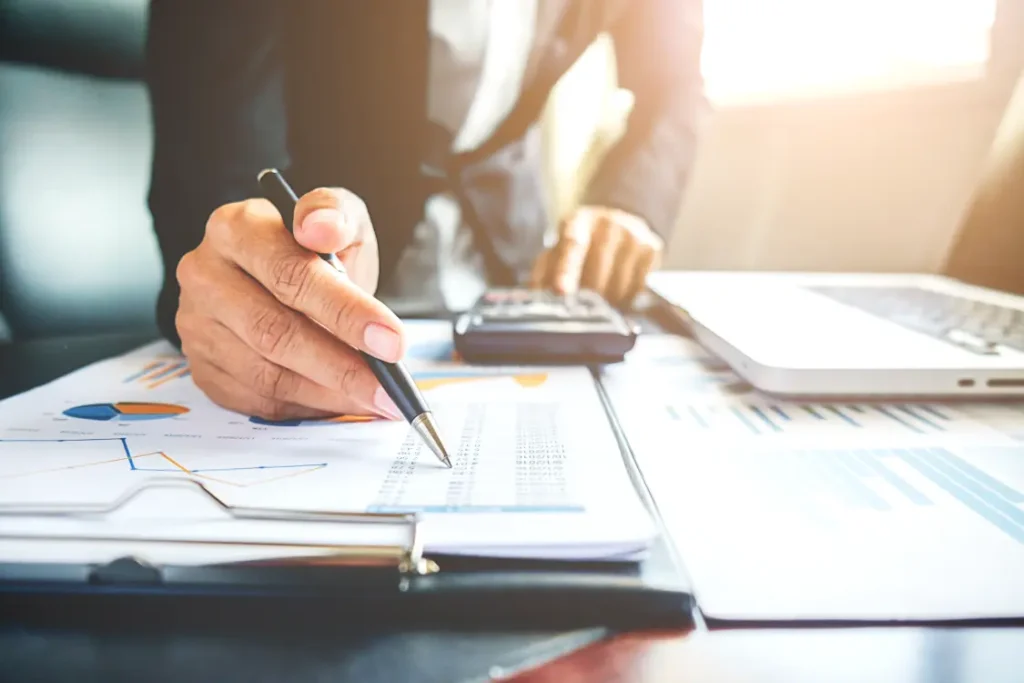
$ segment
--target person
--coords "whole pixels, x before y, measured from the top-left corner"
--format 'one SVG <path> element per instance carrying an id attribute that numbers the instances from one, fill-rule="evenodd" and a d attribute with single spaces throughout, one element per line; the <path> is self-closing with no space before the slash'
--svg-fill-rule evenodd
<path id="1" fill-rule="evenodd" d="M 700 67 L 703 26 L 699 0 L 151 0 L 145 61 L 155 136 L 149 204 L 166 274 L 156 310 L 160 329 L 188 357 L 195 382 L 213 402 L 232 410 L 269 419 L 355 414 L 398 418 L 397 411 L 355 350 L 392 362 L 402 357 L 406 342 L 400 318 L 385 302 L 413 299 L 422 305 L 460 311 L 488 286 L 531 284 L 567 293 L 581 286 L 595 289 L 617 304 L 627 306 L 660 256 L 690 170 L 704 98 Z M 635 95 L 624 132 L 603 158 L 575 211 L 553 223 L 546 211 L 538 120 L 554 84 L 601 33 L 611 36 L 621 86 Z M 291 234 L 269 202 L 259 199 L 256 175 L 267 166 L 281 169 L 300 195 Z M 312 252 L 337 252 L 348 273 L 338 276 Z M 557 226 L 554 244 L 546 242 L 549 226 Z"/>

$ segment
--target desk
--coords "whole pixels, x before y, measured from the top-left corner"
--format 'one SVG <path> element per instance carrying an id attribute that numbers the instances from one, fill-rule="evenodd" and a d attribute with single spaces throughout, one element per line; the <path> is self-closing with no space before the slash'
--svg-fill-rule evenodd
<path id="1" fill-rule="evenodd" d="M 1024 628 L 931 629 L 894 627 L 885 629 L 816 629 L 719 631 L 682 634 L 628 634 L 594 644 L 550 664 L 512 678 L 515 683 L 687 683 L 753 683 L 1019 683 L 1024 680 Z"/>
<path id="2" fill-rule="evenodd" d="M 785 682 L 852 681 L 878 683 L 906 681 L 942 683 L 1024 681 L 1024 628 L 947 630 L 910 628 L 854 629 L 733 630 L 612 635 L 600 630 L 571 633 L 392 632 L 367 634 L 340 614 L 332 627 L 297 629 L 292 625 L 258 624 L 242 633 L 217 626 L 215 617 L 208 629 L 194 630 L 179 626 L 143 628 L 117 623 L 117 615 L 109 615 L 99 630 L 82 623 L 63 623 L 59 629 L 40 625 L 0 625 L 0 679 L 103 681 L 129 680 L 364 681 L 480 681 L 493 677 L 520 683 L 724 681 Z M 0 398 L 22 391 L 87 363 L 128 350 L 153 337 L 145 333 L 55 340 L 0 346 Z"/>

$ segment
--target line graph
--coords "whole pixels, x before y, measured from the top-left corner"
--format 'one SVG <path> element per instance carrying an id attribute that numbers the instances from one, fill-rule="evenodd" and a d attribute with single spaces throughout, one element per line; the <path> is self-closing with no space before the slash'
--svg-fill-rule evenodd
<path id="1" fill-rule="evenodd" d="M 129 375 L 123 379 L 123 383 L 128 384 L 136 383 L 144 385 L 148 389 L 154 389 L 172 381 L 189 377 L 191 373 L 187 361 L 183 357 L 171 356 L 149 362 L 136 372 Z"/>
<path id="2" fill-rule="evenodd" d="M 547 373 L 516 373 L 512 374 L 482 373 L 477 369 L 458 370 L 453 368 L 437 371 L 414 372 L 413 376 L 416 383 L 421 390 L 426 391 L 448 385 L 469 382 L 483 381 L 507 378 L 515 381 L 522 388 L 535 388 L 544 384 L 548 378 Z"/>
<path id="3" fill-rule="evenodd" d="M 175 457 L 161 450 L 139 453 L 135 453 L 129 445 L 127 437 L 98 437 L 93 438 L 41 439 L 0 439 L 0 444 L 50 444 L 100 442 L 108 443 L 117 455 L 101 459 L 34 469 L 18 472 L 0 474 L 0 480 L 19 479 L 123 463 L 130 472 L 179 474 L 234 487 L 243 488 L 266 484 L 312 472 L 328 467 L 326 462 L 275 464 L 260 464 L 225 467 L 190 467 L 182 462 L 182 456 Z"/>
<path id="4" fill-rule="evenodd" d="M 535 388 L 543 385 L 548 379 L 548 373 L 533 373 L 529 374 L 517 373 L 482 373 L 477 369 L 464 369 L 451 368 L 442 370 L 413 372 L 413 379 L 420 390 L 427 391 L 456 384 L 492 380 L 512 379 L 520 388 Z M 330 426 L 340 424 L 378 421 L 377 417 L 360 415 L 342 415 L 328 418 L 269 420 L 257 417 L 250 417 L 249 422 L 256 425 L 271 427 L 287 427 Z"/>

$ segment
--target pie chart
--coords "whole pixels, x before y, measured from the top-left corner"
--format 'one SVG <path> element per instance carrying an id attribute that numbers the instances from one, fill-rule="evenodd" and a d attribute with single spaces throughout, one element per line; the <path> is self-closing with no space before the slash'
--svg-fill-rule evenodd
<path id="1" fill-rule="evenodd" d="M 179 405 L 159 403 L 137 402 L 118 402 L 116 403 L 104 403 L 86 404 L 72 407 L 62 412 L 65 416 L 73 418 L 97 421 L 139 421 L 172 418 L 187 413 L 189 408 Z"/>

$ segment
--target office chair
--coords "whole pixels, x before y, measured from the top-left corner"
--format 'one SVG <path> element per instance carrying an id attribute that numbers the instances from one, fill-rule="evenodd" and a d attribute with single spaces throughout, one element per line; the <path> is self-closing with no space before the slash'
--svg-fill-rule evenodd
<path id="1" fill-rule="evenodd" d="M 155 329 L 155 302 L 163 272 L 146 202 L 151 154 L 151 126 L 146 89 L 142 79 L 147 0 L 0 0 L 0 285 L 0 332 L 15 340 L 130 329 Z"/>

